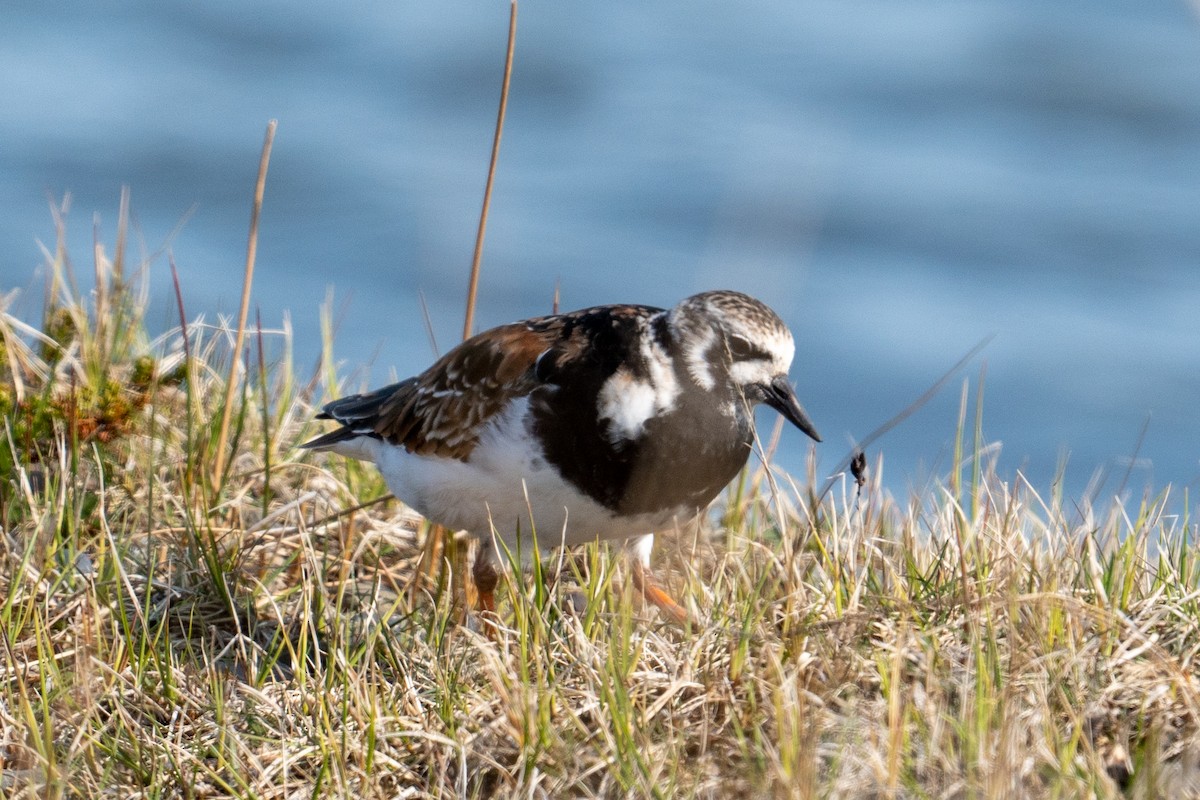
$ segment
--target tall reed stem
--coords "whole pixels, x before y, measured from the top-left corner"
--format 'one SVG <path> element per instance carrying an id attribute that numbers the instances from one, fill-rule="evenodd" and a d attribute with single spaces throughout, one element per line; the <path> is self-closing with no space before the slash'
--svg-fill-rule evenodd
<path id="1" fill-rule="evenodd" d="M 247 320 L 256 255 L 259 220 L 263 202 L 267 172 L 277 121 L 270 120 L 267 127 L 260 160 L 250 224 L 242 295 L 234 346 L 231 358 L 213 471 L 213 484 L 219 484 L 225 468 L 227 441 L 232 408 L 236 389 Z"/>
<path id="2" fill-rule="evenodd" d="M 517 14 L 517 0 L 512 0 L 511 5 L 506 57 L 500 101 L 482 207 L 477 233 L 468 290 L 463 332 L 463 340 L 469 339 L 472 333 L 482 253 L 490 202 L 508 99 L 515 41 Z"/>

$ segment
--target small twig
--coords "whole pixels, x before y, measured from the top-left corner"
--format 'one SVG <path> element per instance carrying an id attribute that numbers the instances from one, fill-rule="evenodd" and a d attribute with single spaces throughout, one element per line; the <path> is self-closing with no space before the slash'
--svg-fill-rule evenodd
<path id="1" fill-rule="evenodd" d="M 218 483 L 225 466 L 225 453 L 232 407 L 237 383 L 240 356 L 245 334 L 257 245 L 258 226 L 264 195 L 267 172 L 277 121 L 272 119 L 268 124 L 261 154 L 252 210 L 239 318 L 231 361 L 217 446 L 213 477 L 214 483 Z"/>
<path id="2" fill-rule="evenodd" d="M 101 329 L 106 326 L 108 318 L 109 292 L 110 284 L 106 276 L 104 251 L 101 234 L 99 215 L 93 217 L 93 263 L 95 286 L 96 336 L 101 339 Z M 122 187 L 122 199 L 124 196 L 126 187 Z M 118 233 L 121 228 L 118 222 Z M 118 234 L 118 242 L 122 241 Z"/>
<path id="3" fill-rule="evenodd" d="M 431 348 L 433 354 L 435 359 L 441 356 L 440 354 L 433 325 L 426 298 L 423 291 L 418 290 L 418 295 L 423 317 L 424 324 Z"/>
<path id="4" fill-rule="evenodd" d="M 191 356 L 189 338 L 188 327 L 177 268 L 172 254 L 168 258 L 179 315 L 186 370 L 190 369 Z"/>
<path id="5" fill-rule="evenodd" d="M 342 509 L 334 513 L 310 522 L 309 526 L 313 528 L 328 524 L 360 511 L 385 502 L 394 498 L 393 494 L 389 493 L 374 499 L 360 503 L 354 506 Z"/>
<path id="6" fill-rule="evenodd" d="M 258 375 L 261 400 L 263 435 L 263 464 L 262 471 L 264 484 L 261 499 L 263 516 L 267 515 L 272 495 L 270 482 L 272 469 L 271 452 L 270 404 L 268 397 L 268 389 L 267 370 L 261 318 L 261 309 L 256 306 L 256 334 L 258 365 Z"/>
<path id="7" fill-rule="evenodd" d="M 996 334 L 989 334 L 972 348 L 936 381 L 919 397 L 904 409 L 856 444 L 850 453 L 834 469 L 816 498 L 816 503 L 820 502 L 837 481 L 839 475 L 871 444 L 905 420 L 922 407 L 940 391 L 948 381 L 991 342 Z"/>
<path id="8" fill-rule="evenodd" d="M 178 273 L 173 256 L 169 254 L 168 259 L 171 271 L 174 290 L 177 303 L 184 354 L 183 368 L 186 408 L 185 414 L 186 426 L 186 441 L 190 443 L 194 441 L 193 433 L 194 407 L 194 390 L 192 368 L 192 358 L 188 326 Z M 185 471 L 185 486 L 190 488 L 193 484 L 196 456 L 194 448 L 188 447 Z"/>
<path id="9" fill-rule="evenodd" d="M 1132 456 L 1130 457 L 1128 465 L 1116 492 L 1116 497 L 1120 497 L 1124 492 L 1145 441 L 1151 419 L 1151 415 L 1147 415 L 1139 434 Z"/>
<path id="10" fill-rule="evenodd" d="M 501 96 L 483 202 L 477 234 L 468 290 L 463 332 L 463 340 L 471 337 L 484 239 L 492 190 L 506 111 L 512 68 L 516 29 L 517 11 L 517 1 L 512 0 L 510 14 L 509 30 Z"/>
<path id="11" fill-rule="evenodd" d="M 111 276 L 114 287 L 119 289 L 124 282 L 124 265 L 130 209 L 130 189 L 127 185 L 122 187 L 119 204 L 118 219 L 114 255 L 112 261 Z"/>

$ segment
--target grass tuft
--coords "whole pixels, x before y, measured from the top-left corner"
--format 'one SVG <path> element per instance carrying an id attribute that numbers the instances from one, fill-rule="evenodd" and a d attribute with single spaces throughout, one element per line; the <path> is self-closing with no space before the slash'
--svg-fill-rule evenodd
<path id="1" fill-rule="evenodd" d="M 753 466 L 730 488 L 719 512 L 697 527 L 661 537 L 659 569 L 696 619 L 685 631 L 665 625 L 629 590 L 624 558 L 597 544 L 537 564 L 531 575 L 504 584 L 495 642 L 461 623 L 459 558 L 438 581 L 421 580 L 421 520 L 386 494 L 378 474 L 358 463 L 295 450 L 313 431 L 314 395 L 341 391 L 329 333 L 322 362 L 307 380 L 294 373 L 288 326 L 246 328 L 251 345 L 240 353 L 233 325 L 185 316 L 184 291 L 176 279 L 180 326 L 154 338 L 143 325 L 148 265 L 128 263 L 125 198 L 113 258 L 99 242 L 93 255 L 96 289 L 79 293 L 65 247 L 65 207 L 57 210 L 59 241 L 47 254 L 50 289 L 41 322 L 28 324 L 9 313 L 13 294 L 0 298 L 0 476 L 0 797 L 346 797 L 844 797 L 1183 797 L 1200 795 L 1200 578 L 1194 521 L 1170 513 L 1170 492 L 1106 505 L 1073 502 L 995 473 L 994 449 L 982 438 L 981 388 L 964 387 L 953 465 L 929 493 L 898 500 L 881 490 L 882 458 L 876 458 L 861 490 L 848 478 L 819 496 L 816 464 L 802 482 Z"/>

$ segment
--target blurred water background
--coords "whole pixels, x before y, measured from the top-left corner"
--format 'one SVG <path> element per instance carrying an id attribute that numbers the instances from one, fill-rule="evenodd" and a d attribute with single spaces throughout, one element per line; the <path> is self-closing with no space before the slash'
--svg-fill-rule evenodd
<path id="1" fill-rule="evenodd" d="M 909 404 L 967 350 L 991 332 L 997 336 L 963 376 L 975 381 L 986 362 L 985 435 L 1002 446 L 1001 474 L 1023 472 L 1044 492 L 1065 462 L 1066 492 L 1078 498 L 1098 469 L 1109 474 L 1098 494 L 1163 487 L 1200 488 L 1200 8 L 1182 0 L 803 0 L 571 3 L 523 0 L 512 91 L 486 245 L 477 329 L 549 311 L 556 282 L 565 308 L 624 301 L 668 305 L 694 291 L 729 286 L 763 297 L 791 324 L 799 344 L 792 377 L 827 442 L 819 447 L 822 469 L 832 469 L 850 445 Z M 189 314 L 236 314 L 254 176 L 265 123 L 280 120 L 262 220 L 254 300 L 269 328 L 290 314 L 301 365 L 314 363 L 320 348 L 318 309 L 332 286 L 341 316 L 335 351 L 348 367 L 365 364 L 353 387 L 415 373 L 433 357 L 418 299 L 424 293 L 442 350 L 457 340 L 500 85 L 508 14 L 505 2 L 377 3 L 7 1 L 0 18 L 0 289 L 23 288 L 21 315 L 36 320 L 42 301 L 39 242 L 54 241 L 48 198 L 71 194 L 70 241 L 81 276 L 88 274 L 94 213 L 111 243 L 121 185 L 131 186 L 134 219 L 149 250 L 167 244 L 178 266 Z M 899 495 L 945 473 L 957 415 L 961 378 L 870 449 L 884 455 L 887 485 Z M 153 263 L 150 322 L 162 331 L 177 323 L 166 260 Z M 783 467 L 801 472 L 808 441 L 788 430 L 778 453 Z"/>

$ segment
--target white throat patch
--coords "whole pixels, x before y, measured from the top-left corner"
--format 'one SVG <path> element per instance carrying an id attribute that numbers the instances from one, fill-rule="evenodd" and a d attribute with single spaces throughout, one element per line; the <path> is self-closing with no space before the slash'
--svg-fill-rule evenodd
<path id="1" fill-rule="evenodd" d="M 649 368 L 649 379 L 638 379 L 625 367 L 619 368 L 602 386 L 598 399 L 598 417 L 609 422 L 608 438 L 613 443 L 635 440 L 641 436 L 649 419 L 666 413 L 673 409 L 680 389 L 666 354 L 647 335 L 642 338 L 641 354 Z"/>

